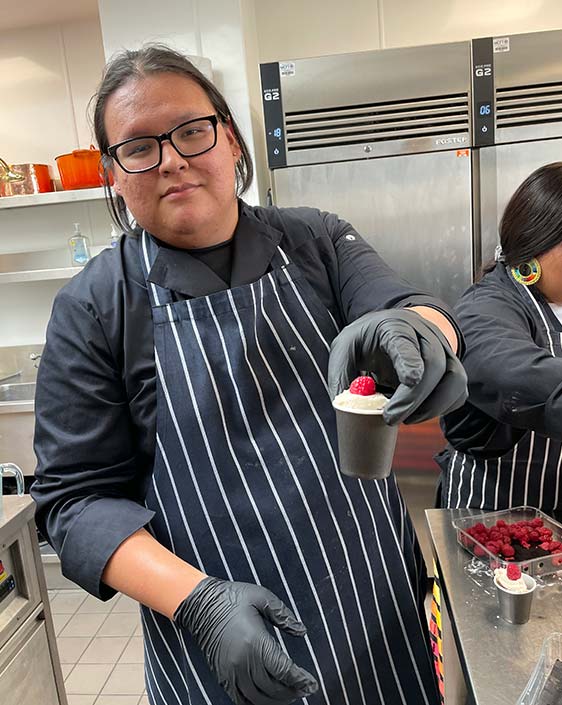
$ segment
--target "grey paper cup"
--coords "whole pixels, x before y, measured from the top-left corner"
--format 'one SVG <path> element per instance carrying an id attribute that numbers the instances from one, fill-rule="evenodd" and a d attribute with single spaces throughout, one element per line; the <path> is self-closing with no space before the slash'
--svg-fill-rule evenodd
<path id="1" fill-rule="evenodd" d="M 340 408 L 334 403 L 336 414 L 337 431 L 339 451 L 340 469 L 343 474 L 351 477 L 369 480 L 376 479 L 384 479 L 390 475 L 398 431 L 398 426 L 389 426 L 383 421 L 382 410 L 353 410 Z"/>
<path id="2" fill-rule="evenodd" d="M 512 624 L 524 624 L 529 621 L 532 602 L 536 586 L 536 582 L 534 578 L 525 574 L 521 575 L 528 588 L 526 593 L 511 593 L 499 584 L 494 576 L 494 583 L 496 587 L 499 607 L 501 617 L 506 621 Z"/>

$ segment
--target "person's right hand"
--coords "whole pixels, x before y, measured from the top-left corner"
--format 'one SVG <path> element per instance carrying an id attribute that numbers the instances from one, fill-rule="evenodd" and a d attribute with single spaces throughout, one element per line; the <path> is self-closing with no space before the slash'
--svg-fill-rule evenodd
<path id="1" fill-rule="evenodd" d="M 219 682 L 236 705 L 286 705 L 315 692 L 318 687 L 317 681 L 310 673 L 296 665 L 282 650 L 280 645 L 267 630 L 265 620 L 293 636 L 305 636 L 306 628 L 280 599 L 268 590 L 257 585 L 226 581 L 209 576 L 200 582 L 179 606 L 174 615 L 174 623 L 189 630 Z"/>

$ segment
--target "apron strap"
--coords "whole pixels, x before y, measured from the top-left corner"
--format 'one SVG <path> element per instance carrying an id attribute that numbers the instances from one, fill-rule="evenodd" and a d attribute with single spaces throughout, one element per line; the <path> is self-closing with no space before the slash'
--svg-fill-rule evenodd
<path id="1" fill-rule="evenodd" d="M 173 302 L 171 291 L 149 281 L 148 277 L 159 250 L 159 247 L 152 237 L 143 229 L 141 237 L 139 252 L 142 268 L 146 283 L 150 301 L 152 308 L 162 306 Z"/>

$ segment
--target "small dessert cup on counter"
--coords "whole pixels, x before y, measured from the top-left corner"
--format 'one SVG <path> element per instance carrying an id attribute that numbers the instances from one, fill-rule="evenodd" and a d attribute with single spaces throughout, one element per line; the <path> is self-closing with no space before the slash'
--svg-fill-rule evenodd
<path id="1" fill-rule="evenodd" d="M 383 408 L 387 401 L 385 396 L 376 392 L 374 380 L 369 377 L 359 377 L 351 384 L 349 389 L 338 395 L 333 401 L 336 417 L 339 452 L 339 464 L 341 472 L 347 476 L 369 480 L 387 478 L 391 471 L 398 431 L 398 427 L 388 426 L 383 419 Z"/>
<path id="2" fill-rule="evenodd" d="M 534 578 L 527 574 L 522 574 L 517 565 L 512 564 L 505 568 L 496 569 L 494 575 L 494 582 L 497 592 L 500 615 L 504 620 L 512 624 L 524 624 L 529 621 L 530 614 L 533 597 L 537 584 Z"/>

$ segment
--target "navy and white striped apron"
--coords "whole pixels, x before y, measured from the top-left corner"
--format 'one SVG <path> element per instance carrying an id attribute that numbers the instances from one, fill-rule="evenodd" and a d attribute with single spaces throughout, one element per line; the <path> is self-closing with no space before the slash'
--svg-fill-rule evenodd
<path id="1" fill-rule="evenodd" d="M 280 597 L 309 628 L 306 638 L 297 638 L 275 631 L 282 647 L 297 663 L 317 676 L 320 690 L 305 700 L 311 705 L 433 705 L 437 699 L 423 611 L 425 569 L 414 531 L 393 476 L 382 482 L 366 482 L 342 476 L 338 470 L 335 421 L 326 383 L 329 347 L 337 329 L 333 319 L 294 264 L 279 250 L 272 262 L 275 269 L 252 284 L 185 301 L 174 301 L 170 291 L 147 281 L 159 245 L 148 235 L 143 233 L 141 253 L 152 308 L 157 376 L 157 440 L 153 474 L 145 504 L 156 513 L 149 527 L 155 537 L 170 550 L 209 575 L 263 585 Z M 146 685 L 151 705 L 226 705 L 230 702 L 188 634 L 159 613 L 143 607 Z"/>
<path id="2" fill-rule="evenodd" d="M 514 448 L 500 457 L 489 459 L 478 459 L 449 447 L 436 458 L 443 470 L 442 505 L 448 508 L 478 508 L 486 510 L 498 510 L 524 505 L 540 508 L 548 514 L 558 514 L 562 508 L 562 501 L 560 484 L 562 464 L 562 443 L 528 430 Z M 543 325 L 547 335 L 548 349 L 553 357 L 562 357 L 562 334 L 552 327 L 540 301 L 535 298 L 527 286 L 517 283 L 519 294 L 530 299 L 536 309 L 538 325 Z"/>

